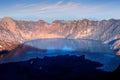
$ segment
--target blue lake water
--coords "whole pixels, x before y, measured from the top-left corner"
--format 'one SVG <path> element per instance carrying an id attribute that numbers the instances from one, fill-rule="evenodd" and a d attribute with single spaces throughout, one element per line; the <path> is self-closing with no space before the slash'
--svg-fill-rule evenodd
<path id="1" fill-rule="evenodd" d="M 110 50 L 109 46 L 105 44 L 102 44 L 101 41 L 93 40 L 73 40 L 57 39 L 42 39 L 40 40 L 35 40 L 26 42 L 25 44 L 11 53 L 8 54 L 8 57 L 1 60 L 0 61 L 1 65 L 2 63 L 15 62 L 24 61 L 29 60 L 35 58 L 44 58 L 45 56 L 50 57 L 62 55 L 71 55 L 80 56 L 84 55 L 85 57 L 85 59 L 95 62 L 97 62 L 103 64 L 103 66 L 101 67 L 96 67 L 96 69 L 99 69 L 105 71 L 112 72 L 117 69 L 117 68 L 120 64 L 120 57 L 116 56 L 114 52 L 115 51 Z M 33 49 L 34 48 L 36 49 Z"/>

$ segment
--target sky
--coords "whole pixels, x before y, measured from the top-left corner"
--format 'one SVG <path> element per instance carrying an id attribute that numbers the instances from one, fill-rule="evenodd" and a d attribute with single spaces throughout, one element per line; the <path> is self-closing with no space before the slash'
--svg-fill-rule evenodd
<path id="1" fill-rule="evenodd" d="M 0 18 L 7 17 L 11 17 L 18 20 L 32 20 L 34 21 L 41 20 L 41 19 L 46 21 L 49 22 L 56 20 L 79 20 L 87 18 L 87 19 L 98 20 L 109 19 L 113 18 L 116 19 L 120 19 L 120 0 L 0 0 Z"/>

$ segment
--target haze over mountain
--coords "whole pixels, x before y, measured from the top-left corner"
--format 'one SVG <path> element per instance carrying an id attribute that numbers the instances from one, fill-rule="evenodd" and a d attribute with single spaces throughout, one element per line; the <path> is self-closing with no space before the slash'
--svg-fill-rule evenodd
<path id="1" fill-rule="evenodd" d="M 116 54 L 119 55 L 120 55 L 120 50 L 119 52 L 120 46 L 120 20 L 113 19 L 107 20 L 98 21 L 94 21 L 86 19 L 80 20 L 66 21 L 60 20 L 56 20 L 51 23 L 48 23 L 42 20 L 34 21 L 30 21 L 16 20 L 9 17 L 5 17 L 1 19 L 0 20 L 0 50 L 11 50 L 15 48 L 20 44 L 26 41 L 31 40 L 39 39 L 44 38 L 57 38 L 74 39 L 83 39 L 100 40 L 102 43 L 107 44 L 108 44 L 112 50 L 116 51 Z"/>

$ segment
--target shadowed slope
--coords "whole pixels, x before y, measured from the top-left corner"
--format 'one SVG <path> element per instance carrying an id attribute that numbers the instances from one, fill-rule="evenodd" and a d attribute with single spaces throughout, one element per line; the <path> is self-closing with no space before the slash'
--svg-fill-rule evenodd
<path id="1" fill-rule="evenodd" d="M 35 58 L 37 59 L 32 59 L 28 61 L 17 62 L 13 63 L 9 63 L 1 64 L 0 67 L 0 78 L 6 80 L 12 79 L 13 80 L 103 80 L 104 77 L 109 76 L 110 73 L 95 69 L 97 68 L 95 67 L 102 66 L 101 64 L 87 60 L 85 60 L 84 56 L 79 57 L 75 56 L 63 55 L 65 56 L 48 57 L 44 57 L 43 59 Z"/>

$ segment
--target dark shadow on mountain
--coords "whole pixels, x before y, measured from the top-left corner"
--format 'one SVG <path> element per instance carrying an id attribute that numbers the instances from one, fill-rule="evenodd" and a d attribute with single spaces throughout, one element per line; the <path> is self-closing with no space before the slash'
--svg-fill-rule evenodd
<path id="1" fill-rule="evenodd" d="M 2 50 L 1 52 L 0 50 L 0 55 L 5 54 L 7 54 L 11 51 L 6 50 Z"/>
<path id="2" fill-rule="evenodd" d="M 115 49 L 114 51 L 116 52 L 120 50 L 120 49 Z"/>
<path id="3" fill-rule="evenodd" d="M 108 76 L 105 78 L 103 79 L 106 80 L 120 80 L 120 65 L 117 69 Z"/>
<path id="4" fill-rule="evenodd" d="M 96 67 L 101 66 L 103 65 L 101 64 L 87 60 L 85 60 L 84 56 L 79 57 L 75 56 L 64 55 L 64 56 L 49 57 L 45 57 L 42 59 L 37 58 L 26 61 L 25 61 L 10 63 L 1 64 L 0 67 L 0 79 L 3 80 L 103 80 L 104 78 L 105 77 L 110 75 L 110 73 L 106 72 L 105 72 L 101 70 L 96 69 Z"/>

